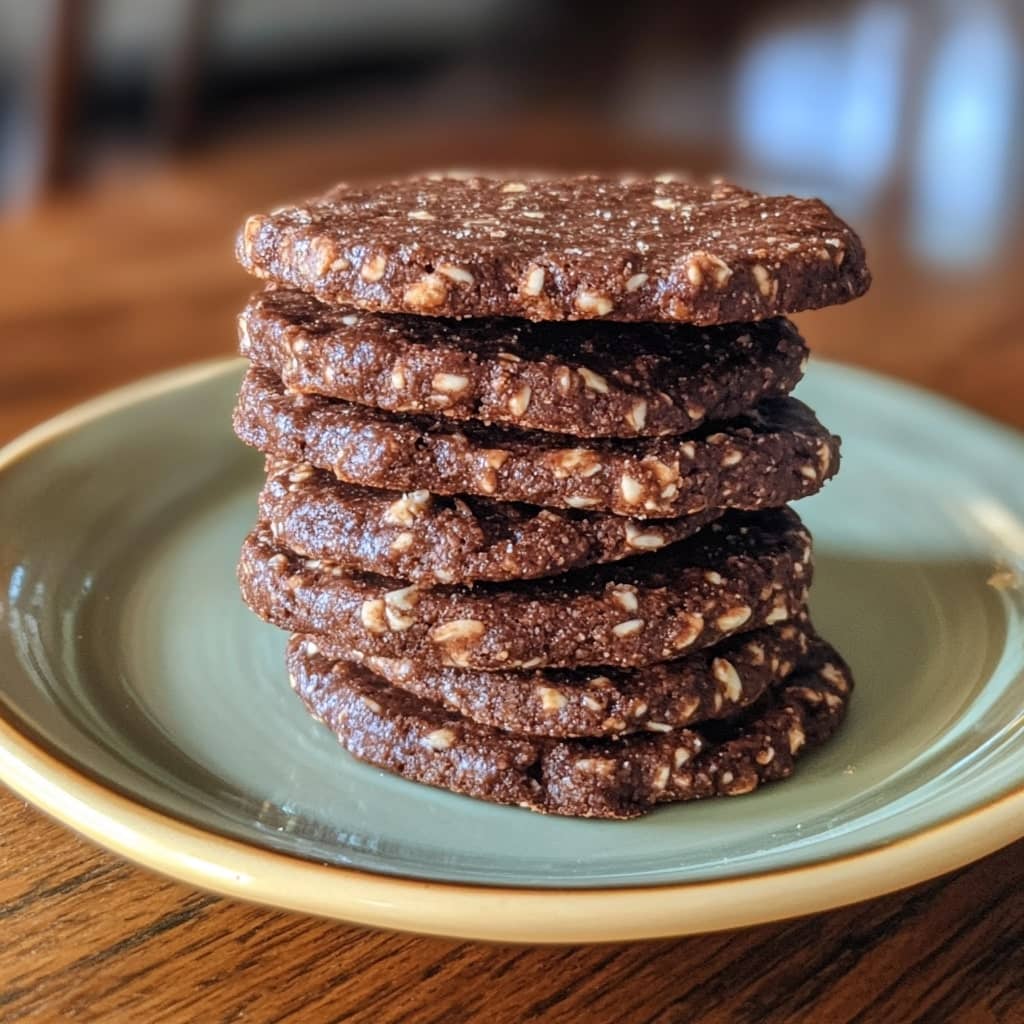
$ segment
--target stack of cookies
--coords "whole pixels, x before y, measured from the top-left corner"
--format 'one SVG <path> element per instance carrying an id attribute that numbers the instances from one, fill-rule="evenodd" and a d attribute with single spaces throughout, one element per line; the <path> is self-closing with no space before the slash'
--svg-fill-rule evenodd
<path id="1" fill-rule="evenodd" d="M 266 454 L 267 480 L 239 568 L 243 597 L 262 618 L 293 633 L 287 656 L 292 687 L 352 755 L 406 778 L 486 800 L 557 814 L 626 819 L 663 802 L 742 794 L 790 774 L 798 757 L 836 732 L 853 686 L 844 661 L 812 628 L 805 606 L 812 573 L 810 536 L 787 503 L 817 491 L 839 466 L 839 443 L 790 392 L 803 373 L 807 346 L 784 314 L 846 301 L 866 291 L 869 279 L 859 238 L 822 203 L 679 179 L 515 178 L 434 175 L 367 188 L 339 185 L 316 200 L 247 219 L 237 246 L 242 265 L 267 283 L 239 318 L 241 349 L 251 362 L 234 415 L 238 437 Z"/>

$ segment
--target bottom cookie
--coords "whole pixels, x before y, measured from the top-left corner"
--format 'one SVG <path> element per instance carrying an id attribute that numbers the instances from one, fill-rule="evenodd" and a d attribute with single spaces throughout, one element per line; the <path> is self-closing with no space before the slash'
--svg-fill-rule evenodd
<path id="1" fill-rule="evenodd" d="M 287 656 L 291 684 L 313 716 L 328 726 L 351 755 L 408 779 L 499 804 L 515 805 L 541 813 L 613 819 L 631 818 L 651 810 L 656 804 L 746 794 L 764 783 L 789 776 L 799 755 L 831 737 L 843 719 L 853 683 L 848 667 L 829 645 L 816 639 L 788 677 L 735 719 L 669 731 L 628 736 L 621 739 L 545 739 L 521 736 L 475 723 L 393 686 L 364 667 L 324 657 L 312 638 L 294 635 Z"/>

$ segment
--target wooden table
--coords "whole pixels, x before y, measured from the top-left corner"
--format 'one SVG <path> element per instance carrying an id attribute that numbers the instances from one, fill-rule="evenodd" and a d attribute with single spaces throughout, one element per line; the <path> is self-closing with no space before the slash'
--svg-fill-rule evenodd
<path id="1" fill-rule="evenodd" d="M 574 948 L 507 948 L 380 933 L 247 906 L 199 893 L 132 867 L 89 845 L 5 792 L 0 795 L 0 1018 L 4 1021 L 363 1021 L 368 1022 L 557 1021 L 865 1024 L 907 1022 L 1024 1022 L 1024 841 L 946 877 L 858 906 L 795 921 L 680 941 Z M 81 398 L 155 370 L 233 350 L 233 317 L 250 285 L 230 261 L 231 235 L 244 211 L 309 191 L 340 175 L 410 167 L 409 153 L 425 153 L 407 140 L 400 145 L 307 144 L 269 157 L 254 151 L 207 154 L 173 170 L 117 182 L 0 226 L 0 440 Z M 817 351 L 924 384 L 1024 428 L 1024 306 L 1018 270 L 942 280 L 913 272 L 892 247 L 867 231 L 877 280 L 870 297 L 855 305 L 800 318 Z M 477 132 L 469 148 L 430 151 L 433 164 L 488 154 L 497 162 L 530 151 Z M 560 143 L 547 132 L 544 159 L 565 164 L 579 151 L 579 135 Z M 620 151 L 613 140 L 591 139 L 592 165 L 614 163 Z M 632 149 L 634 165 L 665 166 L 664 153 Z"/>

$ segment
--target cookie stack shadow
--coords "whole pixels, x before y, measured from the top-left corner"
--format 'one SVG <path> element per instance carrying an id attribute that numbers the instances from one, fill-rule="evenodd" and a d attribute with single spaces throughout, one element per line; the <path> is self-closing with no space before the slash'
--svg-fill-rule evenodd
<path id="1" fill-rule="evenodd" d="M 845 712 L 853 681 L 841 656 L 815 633 L 805 606 L 813 568 L 810 536 L 788 503 L 817 491 L 839 468 L 839 442 L 791 392 L 804 371 L 807 346 L 785 313 L 844 301 L 865 291 L 869 279 L 857 236 L 822 204 L 667 178 L 646 180 L 465 178 L 439 175 L 363 189 L 339 186 L 315 201 L 248 219 L 237 244 L 242 265 L 268 282 L 239 317 L 241 351 L 251 362 L 235 409 L 235 432 L 267 457 L 258 524 L 245 542 L 238 572 L 244 598 L 258 615 L 293 634 L 286 655 L 292 685 L 310 712 L 355 756 L 406 778 L 479 798 L 554 814 L 627 819 L 663 803 L 746 793 L 792 773 L 797 758 L 835 733 Z"/>

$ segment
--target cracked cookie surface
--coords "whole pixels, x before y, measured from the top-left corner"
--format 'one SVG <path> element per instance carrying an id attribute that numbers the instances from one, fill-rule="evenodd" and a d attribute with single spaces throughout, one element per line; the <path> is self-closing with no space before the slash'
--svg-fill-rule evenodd
<path id="1" fill-rule="evenodd" d="M 457 420 L 472 419 L 533 430 L 590 437 L 630 437 L 688 433 L 707 421 L 723 421 L 754 407 L 761 399 L 787 395 L 801 378 L 808 349 L 793 324 L 783 318 L 705 328 L 679 324 L 543 323 L 509 319 L 455 320 L 368 312 L 328 306 L 292 288 L 276 288 L 254 295 L 239 319 L 239 350 L 255 364 L 275 372 L 289 389 L 336 398 L 389 411 L 423 414 Z"/>
<path id="2" fill-rule="evenodd" d="M 682 659 L 633 668 L 551 669 L 488 672 L 442 666 L 425 666 L 409 659 L 393 659 L 367 656 L 323 636 L 306 638 L 327 657 L 361 664 L 393 686 L 443 706 L 477 722 L 519 734 L 556 737 L 617 736 L 643 731 L 659 732 L 734 715 L 792 672 L 795 663 L 805 655 L 815 636 L 803 616 L 797 615 L 792 622 L 736 635 Z"/>
<path id="3" fill-rule="evenodd" d="M 711 508 L 775 508 L 814 493 L 838 470 L 840 441 L 820 424 L 810 409 L 794 398 L 769 399 L 745 415 L 685 437 L 590 440 L 389 413 L 323 397 L 288 392 L 272 372 L 251 367 L 243 382 L 234 416 L 235 433 L 246 443 L 275 458 L 307 462 L 352 483 L 392 490 L 480 496 L 543 506 L 601 511 L 642 519 L 678 517 Z"/>
<path id="4" fill-rule="evenodd" d="M 364 186 L 338 185 L 310 201 L 249 217 L 239 233 L 235 254 L 249 273 L 314 294 L 323 301 L 378 311 L 449 317 L 507 316 L 547 321 L 600 318 L 632 322 L 670 321 L 711 324 L 753 320 L 845 302 L 865 292 L 871 282 L 859 237 L 820 200 L 758 194 L 721 181 L 699 182 L 668 175 L 655 178 L 547 177 L 495 177 L 438 174 Z"/>
<path id="5" fill-rule="evenodd" d="M 738 632 L 789 621 L 803 610 L 812 572 L 810 536 L 793 511 L 784 509 L 750 513 L 729 513 L 696 534 L 665 549 L 657 557 L 643 556 L 546 579 L 499 584 L 423 587 L 368 574 L 338 573 L 306 567 L 302 558 L 276 545 L 268 528 L 260 526 L 245 540 L 238 569 L 244 600 L 265 620 L 291 631 L 324 635 L 366 655 L 413 659 L 421 664 L 494 669 L 604 665 L 631 666 L 671 660 Z"/>
<path id="6" fill-rule="evenodd" d="M 484 498 L 440 496 L 423 490 L 404 493 L 370 489 L 342 482 L 329 473 L 304 463 L 271 463 L 259 501 L 260 516 L 280 545 L 304 557 L 306 568 L 359 570 L 418 583 L 498 582 L 558 575 L 571 570 L 658 550 L 697 531 L 722 514 L 718 509 L 670 519 L 647 521 L 606 514 L 499 502 Z"/>

